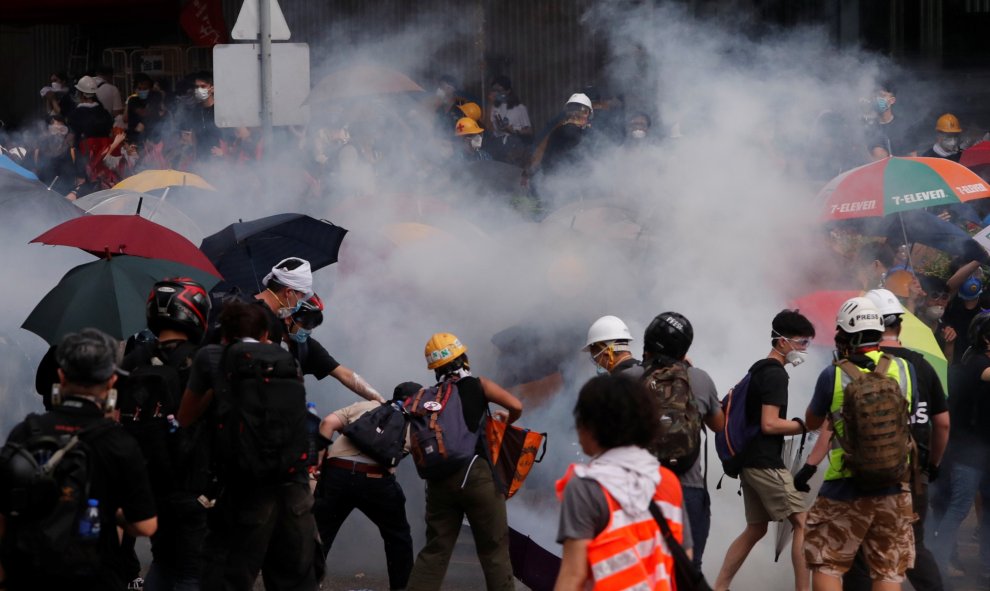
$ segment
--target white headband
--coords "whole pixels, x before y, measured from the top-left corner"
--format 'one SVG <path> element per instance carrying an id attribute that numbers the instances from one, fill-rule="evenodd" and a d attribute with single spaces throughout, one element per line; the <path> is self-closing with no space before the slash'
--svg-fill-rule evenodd
<path id="1" fill-rule="evenodd" d="M 309 262 L 295 257 L 290 257 L 279 262 L 272 269 L 272 271 L 263 278 L 263 283 L 266 284 L 273 278 L 279 283 L 290 289 L 304 293 L 306 298 L 310 297 L 313 293 L 312 288 L 312 276 L 311 267 Z M 301 265 L 294 269 L 288 269 L 282 268 L 285 263 L 291 260 L 297 260 L 302 261 Z"/>

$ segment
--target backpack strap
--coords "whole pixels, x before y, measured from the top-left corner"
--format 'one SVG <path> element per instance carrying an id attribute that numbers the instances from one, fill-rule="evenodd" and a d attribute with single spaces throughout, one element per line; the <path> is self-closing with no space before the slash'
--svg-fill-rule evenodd
<path id="1" fill-rule="evenodd" d="M 893 358 L 888 354 L 883 354 L 881 357 L 873 372 L 881 376 L 886 376 L 888 372 L 889 368 L 893 361 Z"/>
<path id="2" fill-rule="evenodd" d="M 853 382 L 864 378 L 864 373 L 853 362 L 848 359 L 842 359 L 835 362 L 835 365 L 841 369 Z"/>

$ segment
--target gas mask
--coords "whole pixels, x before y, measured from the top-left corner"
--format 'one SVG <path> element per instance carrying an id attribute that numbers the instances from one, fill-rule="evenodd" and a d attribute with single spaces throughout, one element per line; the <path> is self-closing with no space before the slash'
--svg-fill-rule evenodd
<path id="1" fill-rule="evenodd" d="M 640 140 L 645 138 L 647 134 L 645 130 L 639 129 L 635 129 L 630 132 L 630 136 L 635 139 Z"/>
<path id="2" fill-rule="evenodd" d="M 806 361 L 808 357 L 808 352 L 806 351 L 791 350 L 786 354 L 785 359 L 786 363 L 790 364 L 794 367 L 800 365 Z"/>
<path id="3" fill-rule="evenodd" d="M 954 153 L 958 151 L 959 147 L 959 138 L 955 136 L 947 136 L 940 139 L 939 144 L 942 149 L 950 153 Z"/>
<path id="4" fill-rule="evenodd" d="M 924 313 L 926 318 L 931 321 L 938 321 L 943 315 L 945 311 L 945 306 L 939 305 L 933 305 L 925 308 Z"/>
<path id="5" fill-rule="evenodd" d="M 210 92 L 209 88 L 197 87 L 194 91 L 194 96 L 197 101 L 202 102 L 206 101 L 209 97 Z"/>
<path id="6" fill-rule="evenodd" d="M 470 142 L 471 147 L 475 150 L 480 150 L 482 146 L 483 139 L 481 134 L 477 134 L 471 137 Z"/>

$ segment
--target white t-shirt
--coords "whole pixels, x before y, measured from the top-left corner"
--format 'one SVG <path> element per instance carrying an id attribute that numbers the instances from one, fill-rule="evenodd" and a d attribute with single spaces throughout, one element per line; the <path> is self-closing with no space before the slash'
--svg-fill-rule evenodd
<path id="1" fill-rule="evenodd" d="M 513 129 L 520 130 L 527 127 L 531 127 L 531 124 L 527 109 L 524 105 L 519 104 L 510 109 L 504 104 L 492 108 L 490 122 L 493 133 L 496 137 L 504 137 L 508 133 L 500 131 L 500 127 L 496 124 L 496 120 L 500 117 L 506 121 Z"/>

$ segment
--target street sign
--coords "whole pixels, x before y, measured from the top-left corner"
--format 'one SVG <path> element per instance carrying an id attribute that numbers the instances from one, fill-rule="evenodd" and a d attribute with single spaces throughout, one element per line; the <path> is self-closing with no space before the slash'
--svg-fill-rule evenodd
<path id="1" fill-rule="evenodd" d="M 213 50 L 215 121 L 218 127 L 261 127 L 260 69 L 259 45 L 255 43 L 217 44 Z M 273 90 L 272 125 L 299 125 L 307 123 L 309 118 L 309 107 L 306 103 L 310 89 L 310 66 L 308 45 L 304 43 L 272 43 L 272 84 Z"/>
<path id="2" fill-rule="evenodd" d="M 231 37 L 236 40 L 254 41 L 259 39 L 259 19 L 258 0 L 244 0 L 242 7 L 231 33 Z M 271 39 L 276 42 L 290 39 L 290 32 L 286 20 L 277 0 L 269 0 L 271 19 Z"/>

